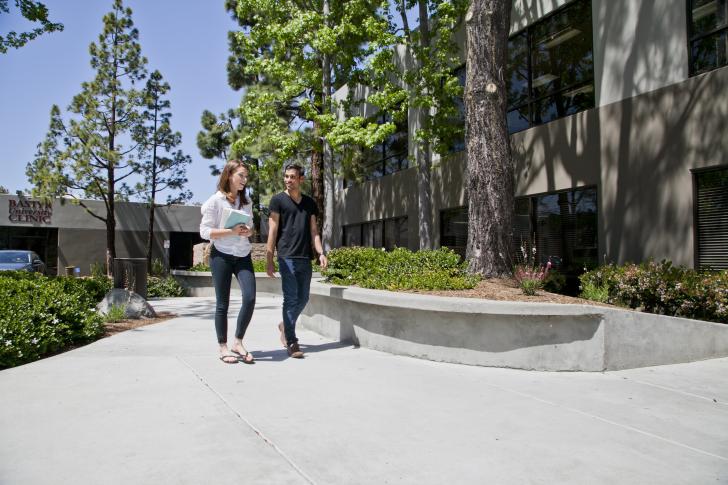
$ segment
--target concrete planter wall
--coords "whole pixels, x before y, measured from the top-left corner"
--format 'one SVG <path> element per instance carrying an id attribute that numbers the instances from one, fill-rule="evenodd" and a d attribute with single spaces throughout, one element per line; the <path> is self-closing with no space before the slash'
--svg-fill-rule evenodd
<path id="1" fill-rule="evenodd" d="M 694 361 L 728 356 L 728 325 L 595 306 L 507 302 L 380 291 L 330 285 L 313 280 L 309 303 L 301 316 L 300 324 L 329 338 L 391 353 L 438 361 L 476 365 L 550 371 L 604 371 Z M 210 272 L 173 271 L 172 275 L 187 289 L 190 296 L 215 296 Z M 257 293 L 281 295 L 280 280 L 256 272 Z M 237 282 L 233 279 L 233 290 L 238 290 Z"/>
<path id="2" fill-rule="evenodd" d="M 370 290 L 353 287 L 342 287 L 313 282 L 310 301 L 300 321 L 306 327 L 335 340 L 349 341 L 367 348 L 432 360 L 465 364 L 551 371 L 604 371 L 692 361 L 728 356 L 728 325 L 593 306 L 505 302 Z"/>
<path id="3" fill-rule="evenodd" d="M 215 296 L 215 292 L 211 272 L 186 271 L 176 270 L 172 270 L 171 274 L 187 292 L 188 296 L 199 297 Z M 255 273 L 257 293 L 273 294 L 277 295 L 281 295 L 280 282 L 279 278 L 271 278 L 265 273 Z M 232 278 L 231 292 L 239 292 L 239 287 L 237 280 Z"/>

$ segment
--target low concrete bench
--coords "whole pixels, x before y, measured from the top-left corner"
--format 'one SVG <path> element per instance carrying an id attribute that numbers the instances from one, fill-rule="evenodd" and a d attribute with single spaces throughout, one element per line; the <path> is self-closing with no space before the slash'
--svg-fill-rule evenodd
<path id="1" fill-rule="evenodd" d="M 431 360 L 464 364 L 550 371 L 604 371 L 693 361 L 728 356 L 728 325 L 595 306 L 493 301 L 373 290 L 325 284 L 319 281 L 312 284 L 310 301 L 301 318 L 303 326 L 335 340 L 346 341 L 368 348 Z"/>
<path id="2" fill-rule="evenodd" d="M 194 271 L 172 270 L 171 274 L 187 292 L 187 296 L 200 297 L 216 296 L 211 272 Z M 280 281 L 276 278 L 269 278 L 266 273 L 255 273 L 257 293 L 281 295 Z M 236 278 L 232 278 L 231 292 L 239 292 L 239 286 Z"/>

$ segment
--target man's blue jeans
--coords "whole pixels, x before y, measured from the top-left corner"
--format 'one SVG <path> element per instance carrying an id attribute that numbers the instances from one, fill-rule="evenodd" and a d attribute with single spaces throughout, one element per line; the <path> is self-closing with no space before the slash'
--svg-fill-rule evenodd
<path id="1" fill-rule="evenodd" d="M 307 258 L 282 258 L 278 258 L 280 277 L 281 275 L 283 298 L 283 316 L 284 330 L 287 344 L 297 342 L 295 327 L 296 321 L 309 300 L 310 286 L 312 271 L 311 261 Z"/>

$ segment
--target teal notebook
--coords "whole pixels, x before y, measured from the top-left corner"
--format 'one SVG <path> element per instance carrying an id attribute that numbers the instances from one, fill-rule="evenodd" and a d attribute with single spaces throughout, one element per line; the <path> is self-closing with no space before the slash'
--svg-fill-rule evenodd
<path id="1" fill-rule="evenodd" d="M 223 208 L 223 226 L 225 229 L 229 229 L 241 224 L 248 226 L 252 219 L 251 215 L 243 211 L 229 208 Z"/>

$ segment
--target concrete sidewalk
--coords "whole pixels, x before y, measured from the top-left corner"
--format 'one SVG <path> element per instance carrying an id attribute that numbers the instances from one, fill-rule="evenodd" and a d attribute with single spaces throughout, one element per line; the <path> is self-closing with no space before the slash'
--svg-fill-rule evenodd
<path id="1" fill-rule="evenodd" d="M 302 330 L 298 333 L 307 356 L 304 360 L 289 359 L 278 341 L 279 297 L 260 296 L 246 342 L 257 359 L 256 365 L 225 365 L 218 360 L 212 319 L 214 298 L 189 298 L 152 302 L 156 309 L 175 311 L 179 318 L 115 335 L 79 349 L 0 373 L 0 484 L 248 484 L 309 483 L 328 484 L 377 483 L 530 484 L 681 484 L 728 483 L 728 359 L 605 373 L 546 373 L 437 363 L 355 348 Z"/>

